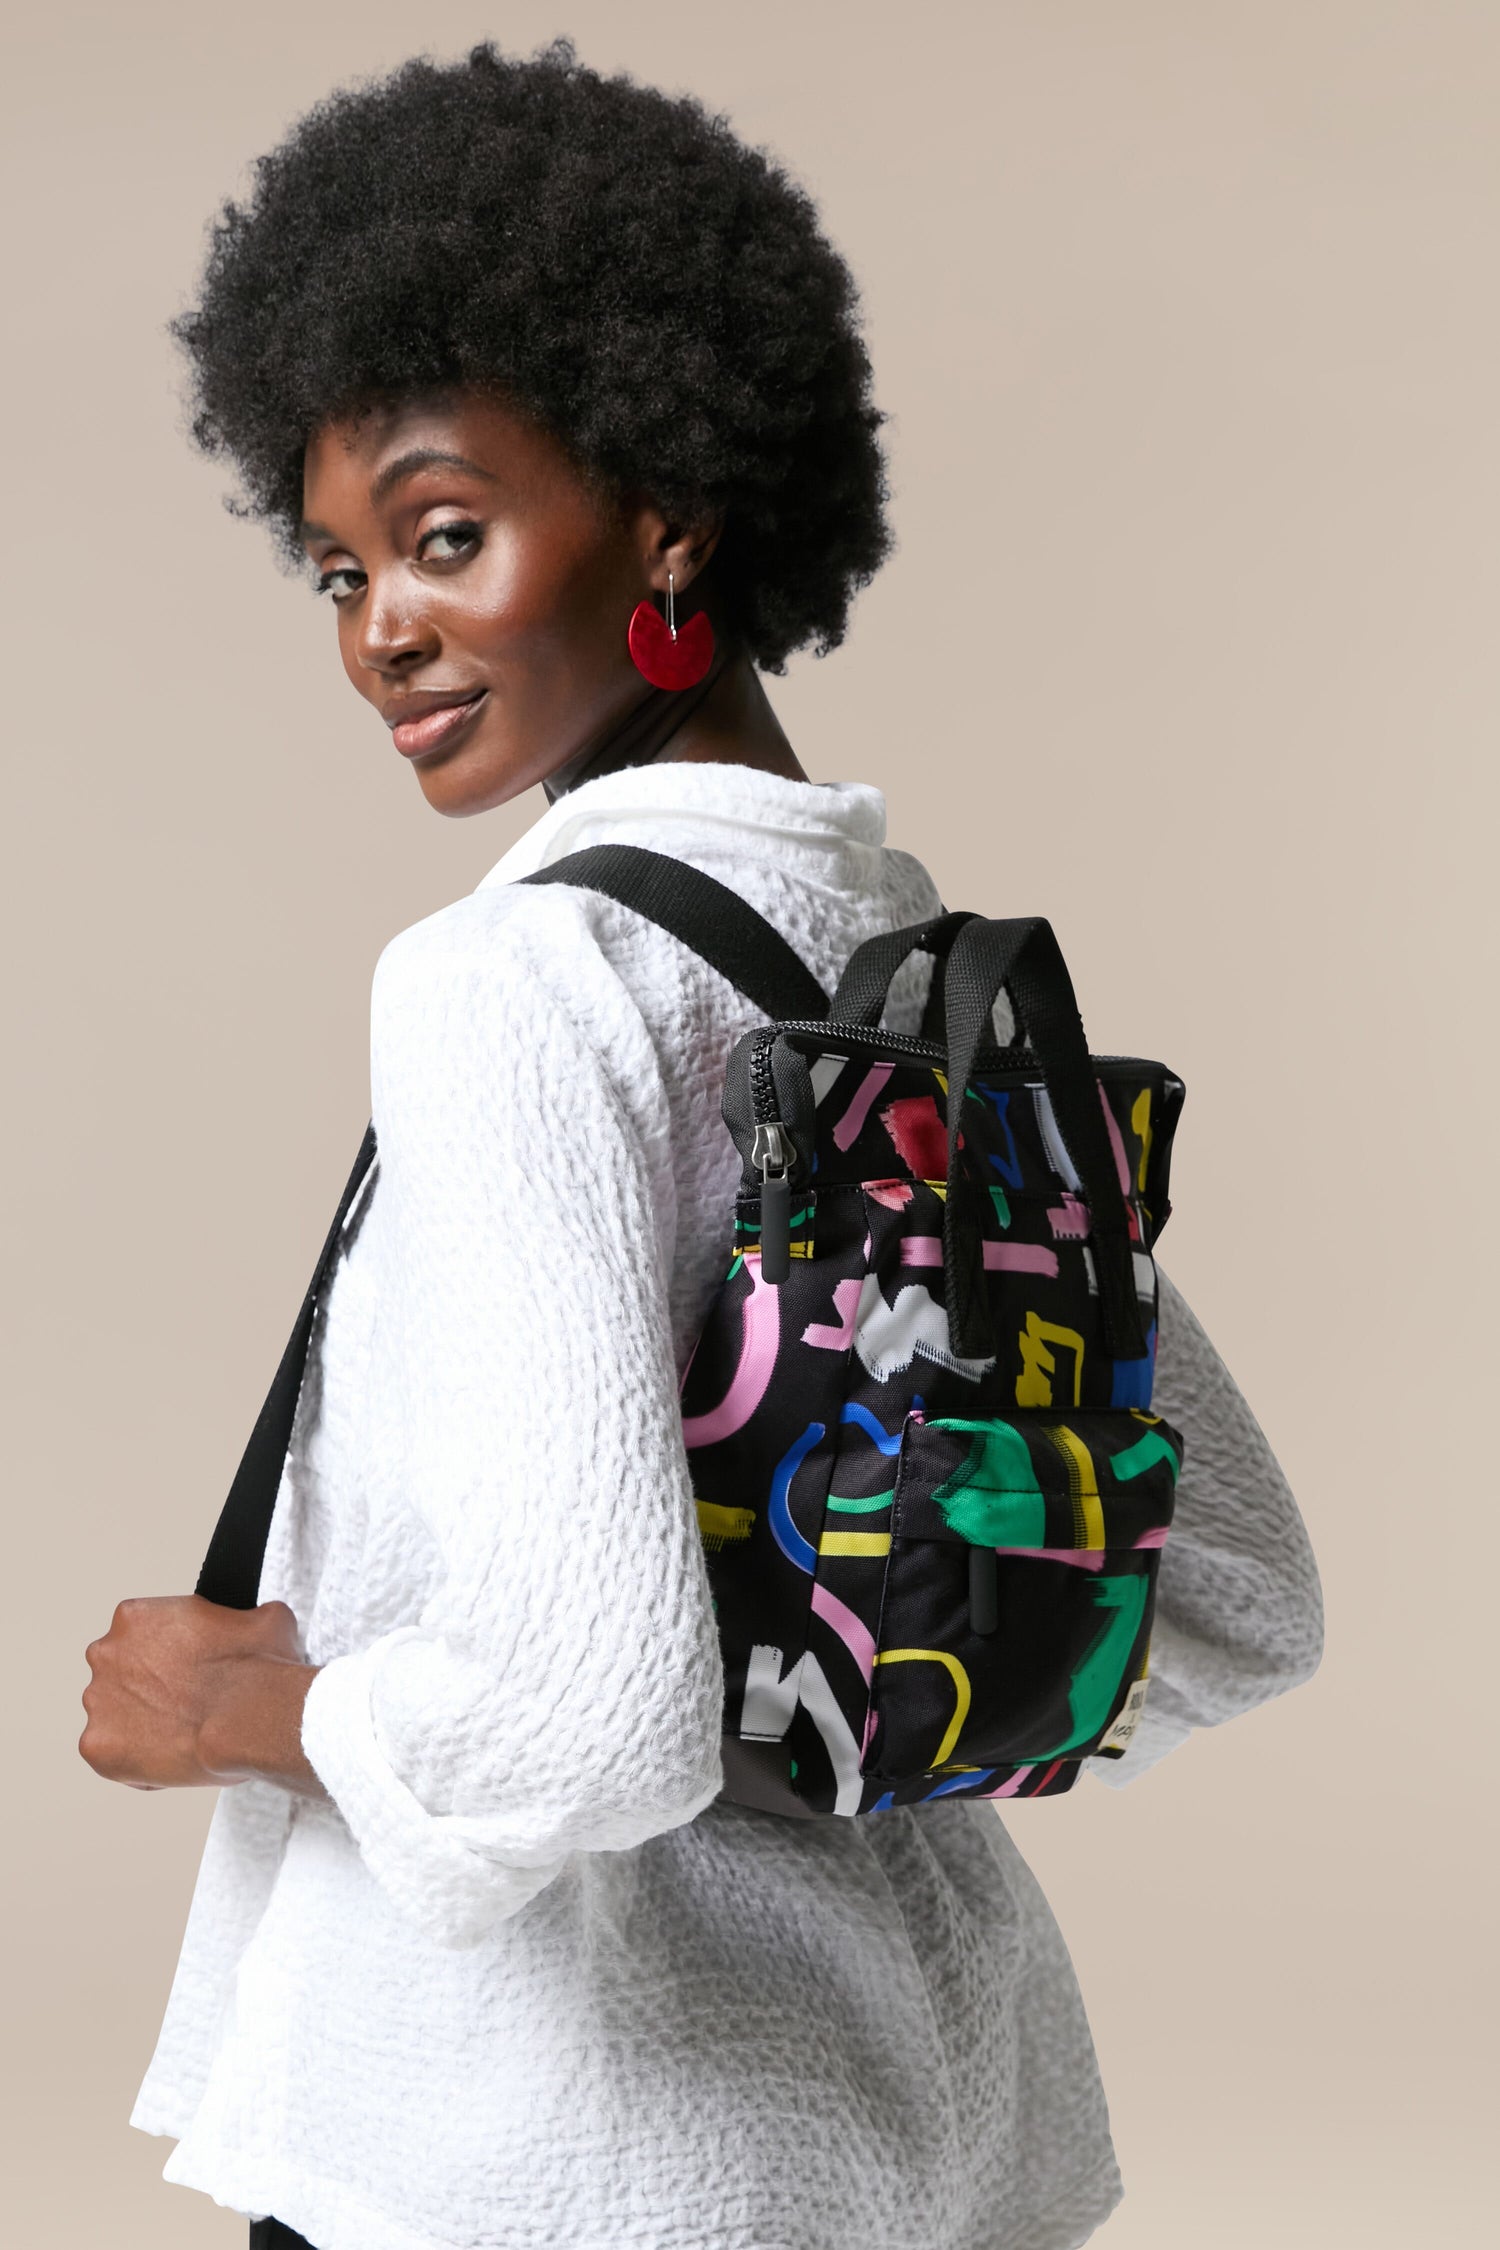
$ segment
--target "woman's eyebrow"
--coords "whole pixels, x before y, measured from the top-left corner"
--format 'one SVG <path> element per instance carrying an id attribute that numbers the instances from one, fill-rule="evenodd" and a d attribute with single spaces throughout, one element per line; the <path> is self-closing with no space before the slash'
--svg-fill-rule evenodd
<path id="1" fill-rule="evenodd" d="M 491 483 L 500 481 L 494 474 L 466 457 L 444 450 L 432 448 L 414 448 L 399 456 L 382 470 L 372 483 L 370 497 L 372 504 L 379 504 L 399 482 L 423 469 L 434 467 L 454 468 Z M 299 526 L 299 536 L 305 543 L 317 539 L 332 539 L 334 535 L 325 526 L 305 518 Z"/>
<path id="2" fill-rule="evenodd" d="M 492 483 L 499 481 L 492 473 L 465 457 L 452 452 L 430 448 L 416 448 L 408 451 L 389 463 L 374 480 L 370 494 L 371 502 L 379 504 L 401 480 L 423 469 L 434 467 L 454 468 Z"/>

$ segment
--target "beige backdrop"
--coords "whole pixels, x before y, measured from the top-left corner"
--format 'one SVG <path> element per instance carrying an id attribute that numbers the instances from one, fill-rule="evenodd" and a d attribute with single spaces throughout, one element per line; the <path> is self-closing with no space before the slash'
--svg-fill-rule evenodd
<path id="1" fill-rule="evenodd" d="M 951 902 L 1052 915 L 1097 1045 L 1161 1054 L 1189 1085 L 1166 1261 L 1240 1376 L 1300 1494 L 1326 1580 L 1328 1655 L 1313 1685 L 1185 1748 L 1137 1786 L 1007 1812 L 1069 1935 L 1101 2052 L 1128 2198 L 1105 2232 L 1112 2250 L 1477 2244 L 1491 2214 L 1494 1639 L 1493 1466 L 1477 1439 L 1498 1267 L 1490 1160 L 1500 469 L 1500 9 L 1483 0 L 1008 0 L 509 4 L 30 0 L 7 36 L 5 461 L 8 1072 L 7 1657 L 7 2242 L 145 2250 L 243 2242 L 243 2222 L 158 2179 L 167 2148 L 124 2123 L 159 2021 L 210 1802 L 105 1788 L 76 1759 L 83 1647 L 122 1594 L 186 1589 L 365 1117 L 367 980 L 388 936 L 471 885 L 541 807 L 539 796 L 468 827 L 437 821 L 337 668 L 330 619 L 219 506 L 223 481 L 182 443 L 165 322 L 191 286 L 209 211 L 302 107 L 341 79 L 492 33 L 513 48 L 571 29 L 588 60 L 702 94 L 804 177 L 861 279 L 891 436 L 900 547 L 837 657 L 798 664 L 775 696 L 809 771 L 884 787 L 893 839 L 927 858 Z"/>

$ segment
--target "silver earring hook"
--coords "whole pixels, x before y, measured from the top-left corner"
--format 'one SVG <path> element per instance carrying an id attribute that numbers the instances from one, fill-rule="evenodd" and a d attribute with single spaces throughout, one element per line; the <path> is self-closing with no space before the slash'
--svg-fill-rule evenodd
<path id="1" fill-rule="evenodd" d="M 677 635 L 677 629 L 675 623 L 675 582 L 673 573 L 669 569 L 669 580 L 667 614 L 667 619 L 671 639 L 675 642 Z"/>

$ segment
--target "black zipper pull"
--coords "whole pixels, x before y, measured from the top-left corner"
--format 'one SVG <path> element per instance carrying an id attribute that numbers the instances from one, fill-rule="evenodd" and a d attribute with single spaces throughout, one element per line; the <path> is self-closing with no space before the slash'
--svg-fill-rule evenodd
<path id="1" fill-rule="evenodd" d="M 765 1282 L 779 1284 L 788 1278 L 790 1269 L 790 1170 L 796 1159 L 795 1147 L 779 1120 L 756 1124 L 750 1162 L 760 1178 L 761 1242 L 761 1273 Z"/>

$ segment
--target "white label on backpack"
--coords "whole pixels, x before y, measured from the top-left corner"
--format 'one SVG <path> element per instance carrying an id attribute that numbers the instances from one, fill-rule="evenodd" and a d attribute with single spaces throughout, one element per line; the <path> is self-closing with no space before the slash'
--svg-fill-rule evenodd
<path id="1" fill-rule="evenodd" d="M 1132 1684 L 1120 1711 L 1107 1734 L 1099 1741 L 1098 1750 L 1126 1749 L 1136 1729 L 1146 1697 L 1148 1682 L 1143 1676 Z"/>

